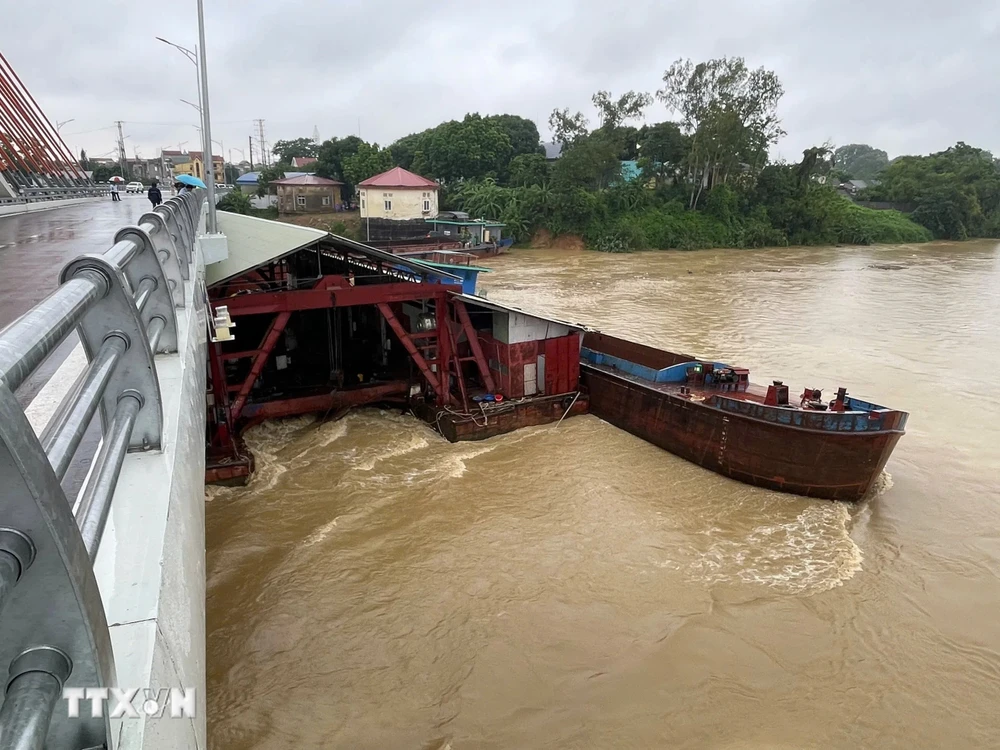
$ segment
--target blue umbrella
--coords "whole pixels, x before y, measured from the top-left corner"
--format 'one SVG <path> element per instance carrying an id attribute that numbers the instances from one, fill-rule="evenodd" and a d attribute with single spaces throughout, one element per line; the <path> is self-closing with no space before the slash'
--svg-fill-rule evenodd
<path id="1" fill-rule="evenodd" d="M 183 174 L 176 177 L 177 181 L 183 184 L 194 187 L 207 188 L 206 184 L 200 179 L 191 175 Z"/>

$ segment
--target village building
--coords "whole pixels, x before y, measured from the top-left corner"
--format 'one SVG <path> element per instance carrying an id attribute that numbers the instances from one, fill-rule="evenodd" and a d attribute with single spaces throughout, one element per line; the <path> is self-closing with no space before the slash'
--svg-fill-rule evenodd
<path id="1" fill-rule="evenodd" d="M 185 163 L 179 164 L 175 163 L 173 166 L 173 175 L 189 174 L 204 181 L 206 174 L 204 153 L 200 151 L 190 151 L 186 156 L 190 159 Z M 214 179 L 216 183 L 221 183 L 225 181 L 224 172 L 224 160 L 222 156 L 216 155 L 212 155 Z"/>
<path id="2" fill-rule="evenodd" d="M 439 185 L 434 181 L 399 167 L 392 169 L 363 181 L 358 186 L 361 218 L 382 219 L 401 221 L 423 219 L 436 216 L 438 212 L 438 197 Z"/>
<path id="3" fill-rule="evenodd" d="M 292 177 L 288 177 L 271 183 L 277 188 L 278 205 L 279 213 L 286 214 L 330 212 L 343 209 L 341 198 L 341 182 L 309 174 Z"/>
<path id="4" fill-rule="evenodd" d="M 291 166 L 297 169 L 302 169 L 316 164 L 318 160 L 317 157 L 307 156 L 297 156 L 292 158 Z"/>

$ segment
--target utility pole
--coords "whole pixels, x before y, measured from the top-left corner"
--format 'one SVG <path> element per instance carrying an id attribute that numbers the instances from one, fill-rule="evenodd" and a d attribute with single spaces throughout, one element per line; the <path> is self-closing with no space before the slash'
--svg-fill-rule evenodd
<path id="1" fill-rule="evenodd" d="M 214 165 L 212 154 L 212 147 L 210 114 L 208 81 L 206 61 L 206 48 L 203 0 L 198 0 L 197 5 L 199 33 L 199 67 L 202 97 L 203 133 L 203 152 L 208 161 L 208 168 L 205 175 L 208 195 L 208 224 L 207 229 L 209 234 L 218 234 L 215 198 Z"/>
<path id="2" fill-rule="evenodd" d="M 123 126 L 123 121 L 115 121 L 118 132 L 118 141 L 119 163 L 121 175 L 123 179 L 126 177 L 125 172 L 127 164 L 127 154 L 125 148 L 122 126 Z"/>
<path id="3" fill-rule="evenodd" d="M 265 129 L 264 125 L 265 121 L 263 118 L 255 120 L 258 128 L 258 138 L 260 146 L 260 153 L 261 155 L 260 162 L 263 167 L 270 163 L 267 153 L 265 138 Z"/>
<path id="4" fill-rule="evenodd" d="M 253 151 L 252 140 L 253 140 L 252 136 L 248 136 L 249 154 L 250 171 L 254 171 L 253 162 Z"/>

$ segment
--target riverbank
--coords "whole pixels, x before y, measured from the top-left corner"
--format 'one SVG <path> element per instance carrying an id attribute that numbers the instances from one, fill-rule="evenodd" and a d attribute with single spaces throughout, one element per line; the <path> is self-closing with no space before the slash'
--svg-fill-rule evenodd
<path id="1" fill-rule="evenodd" d="M 788 220 L 776 222 L 764 211 L 749 214 L 729 213 L 721 216 L 702 211 L 690 211 L 671 206 L 626 213 L 591 226 L 580 236 L 587 247 L 601 252 L 620 253 L 641 250 L 692 250 L 712 248 L 742 249 L 769 246 L 815 246 L 844 244 L 855 245 L 921 243 L 933 240 L 931 232 L 897 211 L 882 211 L 860 207 L 844 198 L 826 205 L 822 214 L 816 213 L 796 221 Z"/>

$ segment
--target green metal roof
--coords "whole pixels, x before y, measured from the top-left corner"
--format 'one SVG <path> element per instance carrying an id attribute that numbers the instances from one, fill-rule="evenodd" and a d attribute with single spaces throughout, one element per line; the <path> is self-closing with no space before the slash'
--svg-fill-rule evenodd
<path id="1" fill-rule="evenodd" d="M 430 219 L 425 219 L 426 222 L 438 224 L 443 224 L 459 226 L 472 226 L 495 227 L 504 227 L 505 223 L 472 220 L 468 221 L 457 221 Z"/>

